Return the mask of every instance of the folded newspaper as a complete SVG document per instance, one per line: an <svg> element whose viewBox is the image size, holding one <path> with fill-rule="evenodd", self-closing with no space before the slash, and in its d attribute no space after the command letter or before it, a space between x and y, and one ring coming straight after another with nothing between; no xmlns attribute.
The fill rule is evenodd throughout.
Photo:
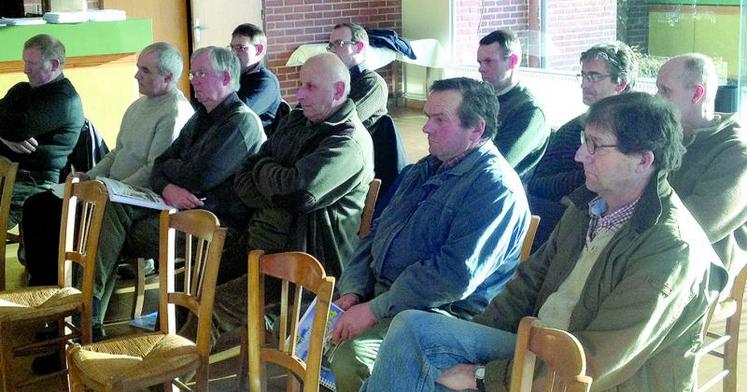
<svg viewBox="0 0 747 392"><path fill-rule="evenodd" d="M175 207L167 205L159 195L152 191L146 188L133 186L110 178L98 176L96 179L104 183L109 194L110 201L133 205L148 208L162 210L168 210Z"/></svg>
<svg viewBox="0 0 747 392"><path fill-rule="evenodd" d="M344 312L341 308L332 303L330 309L326 326L322 352L323 354L320 375L320 384L332 391L336 391L335 380L329 364L338 346L330 342L331 333L335 325ZM317 302L316 297L310 305L299 321L298 328L298 333L296 343L296 355L303 360L307 358L311 335L311 331L313 323L313 318ZM290 345L290 342L285 343Z"/></svg>

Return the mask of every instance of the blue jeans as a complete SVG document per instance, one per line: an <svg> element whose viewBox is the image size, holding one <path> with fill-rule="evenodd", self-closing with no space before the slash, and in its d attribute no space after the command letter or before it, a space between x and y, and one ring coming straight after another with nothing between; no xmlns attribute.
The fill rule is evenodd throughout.
<svg viewBox="0 0 747 392"><path fill-rule="evenodd" d="M400 313L395 317L381 346L371 376L362 387L360 391L444 391L449 390L436 382L442 370L458 364L485 364L496 359L508 359L513 357L516 335L508 332L460 319L422 311L408 310Z"/></svg>

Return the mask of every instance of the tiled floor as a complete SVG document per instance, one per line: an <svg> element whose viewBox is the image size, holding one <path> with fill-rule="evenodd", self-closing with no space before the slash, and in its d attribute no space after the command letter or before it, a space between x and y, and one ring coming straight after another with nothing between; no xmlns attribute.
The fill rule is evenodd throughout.
<svg viewBox="0 0 747 392"><path fill-rule="evenodd" d="M427 139L420 129L426 120L421 110L403 109L392 109L391 113L406 145L409 161L414 162L428 154ZM237 363L235 358L211 364L211 391L235 391L235 380L234 376ZM740 351L739 362L739 380L738 391L747 391L747 347L747 321L742 325L740 342L743 347ZM11 288L20 286L22 267L18 264L15 254L15 246L10 246L7 252L7 286ZM63 390L62 380L58 379L51 382L27 390L43 392ZM270 381L270 391L285 391L283 376L276 371L270 373L274 376ZM709 374L714 372L719 366L718 360L711 358L705 358L700 374ZM107 332L112 336L140 331L131 328L123 324L108 328ZM228 337L222 342L224 346L229 347L236 342L236 337ZM213 357L217 360L230 355L231 352ZM747 303L743 312L743 320L747 314ZM129 306L125 303L122 308L126 310ZM719 390L719 386L711 390ZM122 294L126 298L129 294Z"/></svg>

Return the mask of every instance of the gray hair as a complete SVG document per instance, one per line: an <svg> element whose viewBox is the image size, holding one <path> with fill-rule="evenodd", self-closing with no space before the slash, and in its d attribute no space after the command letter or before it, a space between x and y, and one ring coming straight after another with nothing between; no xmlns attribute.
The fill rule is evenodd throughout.
<svg viewBox="0 0 747 392"><path fill-rule="evenodd" d="M213 46L209 46L207 47L200 48L193 52L191 58L191 62L200 55L206 53L209 57L213 66L213 70L218 73L226 71L231 75L231 85L234 91L238 91L239 87L240 63L238 57L231 51L225 48Z"/></svg>
<svg viewBox="0 0 747 392"><path fill-rule="evenodd" d="M46 62L55 59L59 61L61 67L65 61L65 48L61 41L50 35L46 34L39 34L28 39L24 44L24 50L31 48L36 48L40 51L43 62Z"/></svg>
<svg viewBox="0 0 747 392"><path fill-rule="evenodd" d="M614 83L618 84L623 81L628 82L624 92L628 92L632 90L637 80L639 67L638 62L638 57L627 44L618 41L596 44L581 54L580 61L582 63L588 60L601 60L607 62L610 78Z"/></svg>
<svg viewBox="0 0 747 392"><path fill-rule="evenodd" d="M183 59L179 51L171 44L164 42L156 42L147 46L142 50L141 54L152 52L155 52L158 58L159 64L159 71L161 75L170 74L172 75L172 83L175 83L181 76L183 69Z"/></svg>

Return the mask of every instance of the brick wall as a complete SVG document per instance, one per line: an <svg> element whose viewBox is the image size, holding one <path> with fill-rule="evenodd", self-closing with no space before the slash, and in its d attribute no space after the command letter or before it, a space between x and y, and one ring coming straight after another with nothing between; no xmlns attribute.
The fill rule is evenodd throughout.
<svg viewBox="0 0 747 392"><path fill-rule="evenodd" d="M454 52L459 64L476 64L476 54L480 38L497 29L508 29L514 31L519 37L522 43L522 47L526 48L527 38L528 14L527 0L458 0L455 13L456 18Z"/></svg>
<svg viewBox="0 0 747 392"><path fill-rule="evenodd" d="M390 29L401 33L401 0L383 0L375 1L353 0L265 0L265 31L268 37L268 53L266 59L267 64L280 80L282 96L291 103L296 103L295 93L299 83L299 67L286 67L285 64L294 50L301 44L327 42L329 34L335 24L343 22L352 22L360 24L367 28L377 28ZM389 83L392 92L392 66L400 66L396 61L394 64L377 70Z"/></svg>
<svg viewBox="0 0 747 392"><path fill-rule="evenodd" d="M641 53L648 53L648 26L649 22L648 15L648 0L618 0L618 39L627 43L631 46L636 46L640 49Z"/></svg>

